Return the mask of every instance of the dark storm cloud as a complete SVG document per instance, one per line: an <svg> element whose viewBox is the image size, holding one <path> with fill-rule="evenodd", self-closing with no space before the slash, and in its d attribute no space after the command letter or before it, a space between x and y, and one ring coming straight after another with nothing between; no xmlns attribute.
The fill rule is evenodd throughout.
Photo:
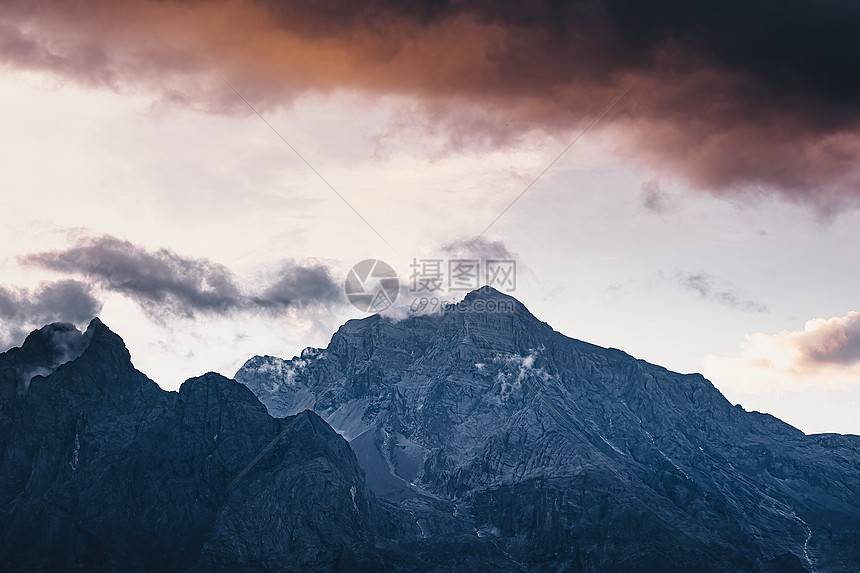
<svg viewBox="0 0 860 573"><path fill-rule="evenodd" d="M739 292L736 287L710 274L701 272L697 273L676 271L670 276L660 273L661 278L671 280L683 288L698 294L700 298L714 302L730 308L744 312L759 313L769 313L769 309L765 304L749 299Z"/></svg>
<svg viewBox="0 0 860 573"><path fill-rule="evenodd" d="M92 293L89 285L75 280L61 280L54 282L44 282L37 289L14 288L0 285L0 347L4 350L14 344L20 343L30 329L54 322L67 322L80 324L88 322L101 311L102 304Z"/></svg>
<svg viewBox="0 0 860 573"><path fill-rule="evenodd" d="M277 274L276 282L264 289L260 296L248 295L240 289L233 273L224 266L206 259L185 257L167 249L149 251L131 243L111 236L104 236L85 240L65 250L35 253L19 257L22 263L65 273L81 275L105 290L122 294L149 311L161 314L193 316L199 313L224 313L236 310L266 310L275 312L317 304L339 304L343 302L342 292L334 282L326 268L320 265L305 266L294 262L284 263Z"/></svg>
<svg viewBox="0 0 860 573"><path fill-rule="evenodd" d="M261 296L254 298L254 302L264 307L280 307L303 306L311 302L319 302L329 304L343 302L343 286L335 283L328 268L321 265L300 266L295 263L286 263L281 271L281 277L273 284L264 290Z"/></svg>
<svg viewBox="0 0 860 573"><path fill-rule="evenodd" d="M619 152L652 169L682 178L696 187L718 194L773 193L829 211L860 202L860 33L860 3L854 1L802 2L798 0L720 1L642 0L399 2L204 0L133 0L111 3L88 0L65 4L38 0L7 0L0 4L0 59L13 67L44 70L89 85L146 87L157 92L162 102L218 112L248 112L217 76L224 75L262 109L288 105L300 92L347 90L373 95L394 94L418 101L417 127L446 133L456 146L503 147L531 134L552 134L564 141L587 123L625 86L636 80L636 87L603 120L612 129Z"/></svg>
<svg viewBox="0 0 860 573"><path fill-rule="evenodd" d="M109 237L88 240L66 250L31 254L21 257L22 262L61 272L80 274L109 290L123 294L135 300L161 305L168 303L188 311L225 311L238 305L241 296L230 271L221 265L202 259L185 258L165 249L149 252L129 242Z"/></svg>
<svg viewBox="0 0 860 573"><path fill-rule="evenodd" d="M59 281L42 283L38 288L33 290L0 286L0 319L7 321L23 321L42 324L59 321L76 323L89 322L101 309L101 304L92 294L87 284L73 280L61 280Z"/></svg>

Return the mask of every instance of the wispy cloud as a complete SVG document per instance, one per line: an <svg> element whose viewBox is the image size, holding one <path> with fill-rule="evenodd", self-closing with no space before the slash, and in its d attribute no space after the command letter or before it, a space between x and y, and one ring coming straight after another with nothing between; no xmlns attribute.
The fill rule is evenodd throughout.
<svg viewBox="0 0 860 573"><path fill-rule="evenodd" d="M682 288L695 293L701 298L739 311L753 313L770 313L769 308L765 304L746 297L732 284L705 272L683 272L676 269L672 274L659 273L660 278L673 282Z"/></svg>
<svg viewBox="0 0 860 573"><path fill-rule="evenodd" d="M329 269L321 264L303 264L292 261L281 262L273 283L260 287L257 292L247 292L241 288L234 273L223 265L207 259L185 257L167 249L149 250L112 236L84 239L68 249L28 254L18 258L22 264L80 276L94 287L125 296L156 317L173 315L191 317L200 314L222 314L238 310L277 312L319 305L337 305L345 303L342 291L332 277Z"/></svg>

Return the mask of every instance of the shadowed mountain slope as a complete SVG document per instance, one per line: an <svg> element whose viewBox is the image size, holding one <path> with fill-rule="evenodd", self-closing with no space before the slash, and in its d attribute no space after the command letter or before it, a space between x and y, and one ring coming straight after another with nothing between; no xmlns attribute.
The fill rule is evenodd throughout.
<svg viewBox="0 0 860 573"><path fill-rule="evenodd" d="M32 333L22 346L0 355L0 571L306 571L449 570L444 563L427 562L398 548L395 542L420 541L420 532L408 513L381 505L365 486L364 475L346 441L312 411L283 418L273 418L246 386L213 373L186 381L178 392L166 392L134 368L122 340L95 318L85 333L63 324L50 325ZM490 543L473 543L475 555L469 563L505 570L512 562L495 556Z"/></svg>

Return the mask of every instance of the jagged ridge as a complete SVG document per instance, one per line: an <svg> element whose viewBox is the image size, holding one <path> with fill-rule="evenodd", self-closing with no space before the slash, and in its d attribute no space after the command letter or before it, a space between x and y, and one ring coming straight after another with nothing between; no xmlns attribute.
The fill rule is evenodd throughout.
<svg viewBox="0 0 860 573"><path fill-rule="evenodd" d="M372 570L384 564L374 546L379 519L376 503L346 442L311 411L275 420L246 387L213 373L186 381L178 392L166 392L134 368L122 340L96 319L83 334L68 325L51 325L31 334L22 347L0 355L4 412L0 450L0 570L205 571L331 569L342 567ZM242 476L242 471L281 433L281 438ZM23 384L35 367L42 373ZM76 351L64 354L64 344Z"/></svg>
<svg viewBox="0 0 860 573"><path fill-rule="evenodd" d="M326 349L308 349L292 360L255 356L236 374L276 416L311 407L352 442L375 492L404 506L434 496L456 503L477 530L497 534L513 555L535 567L576 570L833 571L860 567L857 545L860 531L860 437L834 435L808 436L775 418L734 407L701 375L680 375L622 353L565 337L531 315L521 302L488 288L468 294L462 304L440 315L411 317L397 322L377 315L343 324Z"/></svg>

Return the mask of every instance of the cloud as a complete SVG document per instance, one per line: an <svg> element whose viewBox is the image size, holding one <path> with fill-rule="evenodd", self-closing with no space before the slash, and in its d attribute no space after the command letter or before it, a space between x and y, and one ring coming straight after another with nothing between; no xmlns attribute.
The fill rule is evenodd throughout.
<svg viewBox="0 0 860 573"><path fill-rule="evenodd" d="M835 317L827 320L819 318L807 322L804 331L796 333L789 333L791 338L796 341L802 357L807 362L821 364L837 364L853 366L860 364L860 313L852 311L843 317Z"/></svg>
<svg viewBox="0 0 860 573"><path fill-rule="evenodd" d="M492 240L482 237L476 238L460 239L447 243L441 247L441 251L446 256L452 258L490 260L516 260L518 256L510 252L502 240Z"/></svg>
<svg viewBox="0 0 860 573"><path fill-rule="evenodd" d="M281 278L264 290L261 296L252 298L254 302L262 307L273 308L301 307L313 302L319 302L328 304L342 302L344 295L342 285L335 284L328 268L321 265L301 266L292 261L283 265L280 273Z"/></svg>
<svg viewBox="0 0 860 573"><path fill-rule="evenodd" d="M641 187L642 195L642 205L647 210L656 213L662 213L666 211L669 205L669 199L665 192L663 192L657 180L651 180L643 183Z"/></svg>
<svg viewBox="0 0 860 573"><path fill-rule="evenodd" d="M394 304L383 312L387 317L398 320L418 314L430 314L440 312L445 304L453 304L461 301L468 291L488 285L515 297L523 271L529 271L519 260L519 256L509 250L503 241L477 237L457 239L436 247L431 251L413 258L407 269L398 269L399 283L398 295ZM452 264L455 269L459 261L474 261L478 263L464 266L467 286L456 283L452 276Z"/></svg>
<svg viewBox="0 0 860 573"><path fill-rule="evenodd" d="M769 192L831 212L860 201L860 79L850 71L860 67L859 5L855 2L749 1L729 0L717 3L617 0L491 2L487 0L399 2L393 0L300 2L296 0L134 0L110 3L87 0L66 4L39 0L6 0L0 6L0 62L19 69L40 70L83 85L122 90L150 90L160 104L188 106L207 112L249 113L219 78L224 76L261 110L290 105L299 94L345 90L376 98L389 95L408 100L417 127L445 132L455 146L505 147L533 134L551 134L567 139L592 118L625 86L636 80L636 86L605 119L621 154L715 194L728 195Z"/></svg>
<svg viewBox="0 0 860 573"><path fill-rule="evenodd" d="M768 307L764 304L748 298L739 292L736 287L712 275L702 272L696 273L675 271L670 277L661 272L660 277L664 279L671 280L683 288L698 294L700 298L711 301L736 310L753 313L769 313Z"/></svg>
<svg viewBox="0 0 860 573"><path fill-rule="evenodd" d="M509 250L502 240L491 240L484 237L476 237L465 239L459 239L443 245L440 250L442 258L446 265L445 271L451 279L452 265L456 266L458 260L476 260L480 262L477 268L479 277L478 286L488 285L506 293L514 294L523 272L527 271L526 267L519 260L519 256ZM463 293L461 287L460 292L452 292L458 300Z"/></svg>
<svg viewBox="0 0 860 573"><path fill-rule="evenodd" d="M101 311L103 305L92 293L89 284L74 280L62 280L54 282L44 282L38 287L34 289L17 288L0 286L0 323L4 327L0 331L0 348L5 349L21 341L31 329L55 322L87 323Z"/></svg>
<svg viewBox="0 0 860 573"><path fill-rule="evenodd" d="M36 289L13 288L0 286L0 318L11 321L20 320L45 323L58 321L78 323L89 322L101 309L101 304L91 293L88 285L79 281L71 280L62 280L54 282L44 282Z"/></svg>
<svg viewBox="0 0 860 573"><path fill-rule="evenodd" d="M168 249L149 251L131 243L111 236L83 239L72 247L62 250L29 254L18 258L21 263L60 272L83 276L99 288L124 295L155 316L173 315L191 317L200 314L222 314L237 310L278 312L311 306L344 304L342 290L333 280L328 269L320 264L305 265L290 261L282 264L273 283L257 294L248 294L239 288L235 275L226 267L207 259L184 257Z"/></svg>
<svg viewBox="0 0 860 573"><path fill-rule="evenodd" d="M860 312L853 311L844 316L827 319L817 318L806 322L803 330L781 332L777 334L755 333L747 336L739 355L725 357L709 356L705 359L705 371L716 380L726 380L734 386L748 392L763 392L778 389L794 389L811 386L830 388L842 388L860 384Z"/></svg>

